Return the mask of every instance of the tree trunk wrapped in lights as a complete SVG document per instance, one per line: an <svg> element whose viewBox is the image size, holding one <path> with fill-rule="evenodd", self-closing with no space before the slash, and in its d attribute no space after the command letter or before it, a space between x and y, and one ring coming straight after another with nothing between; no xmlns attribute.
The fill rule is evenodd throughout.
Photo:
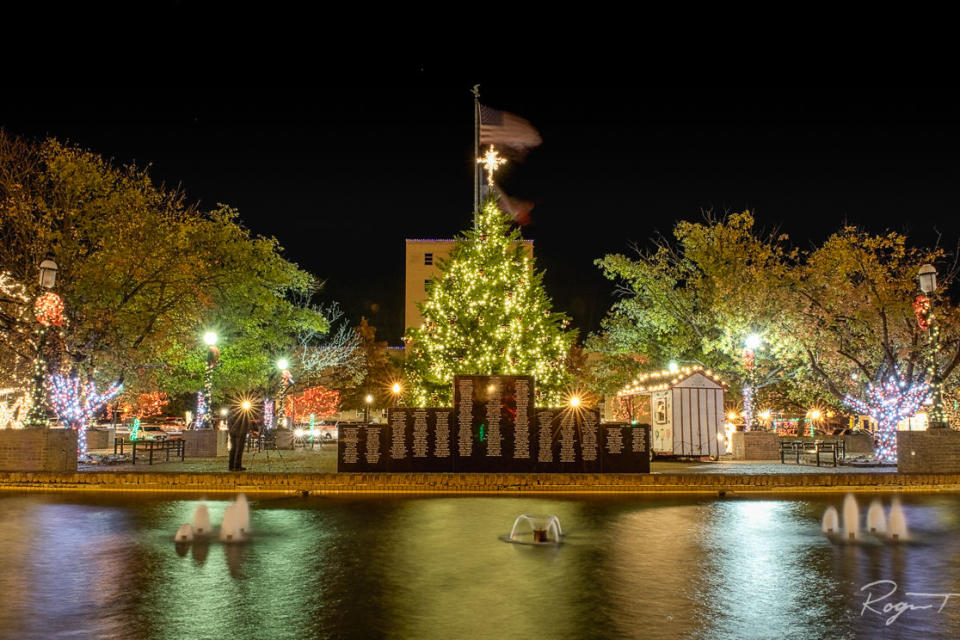
<svg viewBox="0 0 960 640"><path fill-rule="evenodd" d="M85 428L88 421L108 402L122 390L122 384L115 383L102 393L97 392L96 384L91 377L82 383L78 375L51 374L49 378L50 399L59 419L68 427L78 432L78 458L87 456Z"/></svg>
<svg viewBox="0 0 960 640"><path fill-rule="evenodd" d="M899 371L895 371L879 384L869 384L862 398L846 396L843 402L859 413L868 415L878 423L876 454L881 461L890 463L897 462L896 432L898 423L915 415L931 393L929 385L922 381L911 384Z"/></svg>
<svg viewBox="0 0 960 640"><path fill-rule="evenodd" d="M428 300L418 306L424 319L421 327L408 330L405 339L408 345L407 370L409 403L415 406L434 406L452 403L452 378L458 374L533 375L536 380L538 405L558 404L567 378L564 360L575 338L575 332L564 330L570 323L564 314L552 312L542 282L542 274L536 272L532 258L525 253L519 231L510 228L508 216L501 211L493 200L488 200L478 215L476 229L464 232L457 240L449 259L439 263L440 274L428 287Z"/></svg>

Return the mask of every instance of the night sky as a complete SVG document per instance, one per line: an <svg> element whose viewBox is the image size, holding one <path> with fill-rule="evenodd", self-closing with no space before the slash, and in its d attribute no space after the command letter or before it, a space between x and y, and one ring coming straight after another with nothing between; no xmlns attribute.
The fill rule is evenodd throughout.
<svg viewBox="0 0 960 640"><path fill-rule="evenodd" d="M533 222L522 233L535 241L535 254L556 309L569 313L580 332L595 331L612 300L612 286L592 263L607 252L627 252L632 241L644 244L657 232L669 233L676 219L699 219L704 208L720 212L751 208L764 228L778 227L802 247L819 242L846 221L876 232L889 228L907 232L918 242L931 243L941 231L944 245L954 247L960 234L957 212L960 171L960 129L956 110L947 95L923 90L731 89L659 89L637 86L505 86L481 75L436 83L428 70L413 68L393 86L312 88L308 90L213 90L9 93L0 106L0 127L27 137L55 136L119 161L149 164L155 181L182 185L189 198L211 207L220 201L238 208L245 223L257 233L278 237L289 258L326 281L324 298L339 300L354 320L365 314L391 344L399 344L402 325L403 238L448 238L471 224L473 117L471 85L480 82L483 103L524 116L538 128L545 142L522 163L509 165L500 175L506 193L534 201Z"/></svg>

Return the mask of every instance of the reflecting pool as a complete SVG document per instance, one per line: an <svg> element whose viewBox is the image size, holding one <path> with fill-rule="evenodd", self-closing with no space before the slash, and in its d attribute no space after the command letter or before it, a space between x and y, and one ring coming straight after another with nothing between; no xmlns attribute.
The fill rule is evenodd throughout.
<svg viewBox="0 0 960 640"><path fill-rule="evenodd" d="M896 544L867 535L854 545L830 540L821 531L821 519L827 506L841 507L843 495L728 499L646 497L573 499L529 497L289 498L250 500L251 539L244 544L202 543L174 545L178 525L190 521L199 501L144 496L117 498L84 495L0 494L0 638L34 639L83 638L164 640L211 639L401 638L422 639L479 638L692 638L740 640L750 638L957 638L960 629L960 495L901 495L912 540ZM522 545L503 542L518 515L528 513L558 515L564 535L561 545ZM219 525L228 501L206 501L214 526ZM874 496L857 496L863 512ZM883 605L900 603L899 608L883 613ZM946 600L937 594L959 594Z"/></svg>

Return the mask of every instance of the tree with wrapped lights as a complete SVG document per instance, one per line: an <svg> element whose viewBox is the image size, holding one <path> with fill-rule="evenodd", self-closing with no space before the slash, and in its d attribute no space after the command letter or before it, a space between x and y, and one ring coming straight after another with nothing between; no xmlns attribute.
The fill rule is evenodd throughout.
<svg viewBox="0 0 960 640"><path fill-rule="evenodd" d="M576 333L565 329L570 322L564 314L553 312L542 282L542 274L535 271L533 259L526 252L519 231L511 227L509 218L490 198L477 215L475 229L464 232L457 238L449 259L439 263L440 275L428 286L428 300L419 306L423 319L422 327L409 329L405 337L409 351L406 364L408 402L415 406L449 405L452 401L452 384L454 375L533 375L536 381L537 403L542 406L559 403L568 376L564 364Z"/></svg>

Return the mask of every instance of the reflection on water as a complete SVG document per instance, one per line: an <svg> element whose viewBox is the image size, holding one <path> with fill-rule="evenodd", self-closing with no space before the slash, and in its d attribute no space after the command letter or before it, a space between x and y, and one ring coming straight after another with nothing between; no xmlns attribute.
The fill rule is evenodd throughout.
<svg viewBox="0 0 960 640"><path fill-rule="evenodd" d="M291 499L251 501L252 540L244 544L221 544L215 537L175 545L173 535L180 523L190 521L196 501L37 495L3 495L0 523L0 638L141 638L147 640L183 640L191 638L710 638L952 638L960 627L960 597L942 610L907 611L887 628L881 615L861 614L864 584L893 579L902 592L960 592L960 496L905 496L904 509L913 541L898 545L867 535L855 544L830 542L819 529L827 505L840 506L840 498L706 500L673 498L588 499L488 498ZM562 546L509 545L501 540L519 513L556 513L566 533ZM219 525L228 501L208 502L212 523Z"/></svg>

